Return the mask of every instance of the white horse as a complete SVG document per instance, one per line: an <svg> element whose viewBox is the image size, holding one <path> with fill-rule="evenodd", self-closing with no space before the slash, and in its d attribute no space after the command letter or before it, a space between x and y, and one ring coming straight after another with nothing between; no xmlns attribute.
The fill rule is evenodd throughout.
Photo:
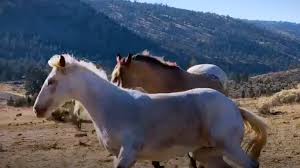
<svg viewBox="0 0 300 168"><path fill-rule="evenodd" d="M45 117L67 100L74 99L80 101L90 114L92 119L99 139L107 150L115 156L115 168L129 168L133 166L137 160L155 160L160 161L183 155L191 151L197 151L195 154L196 160L199 153L206 155L202 151L210 151L210 156L219 159L224 157L228 163L246 168L251 168L258 167L258 162L251 158L252 150L249 157L242 149L240 145L244 134L244 120L254 127L257 135L250 147L251 151L253 146L264 145L266 138L266 125L259 117L252 113L244 110L240 111L234 102L219 92L211 89L205 88L195 89L183 92L158 94L149 94L138 91L119 88L108 81L105 72L97 69L93 64L75 60L74 58L68 55L56 55L49 60L49 65L53 67L42 88L33 107L38 117Z"/></svg>
<svg viewBox="0 0 300 168"><path fill-rule="evenodd" d="M186 71L193 74L205 74L214 75L219 78L220 82L225 86L226 82L227 82L228 78L226 74L219 66L212 64L198 64L200 65L195 65L191 67Z"/></svg>

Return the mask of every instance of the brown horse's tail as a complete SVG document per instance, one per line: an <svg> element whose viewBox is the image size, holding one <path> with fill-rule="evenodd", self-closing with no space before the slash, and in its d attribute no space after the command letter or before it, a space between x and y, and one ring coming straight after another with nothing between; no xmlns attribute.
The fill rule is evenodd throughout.
<svg viewBox="0 0 300 168"><path fill-rule="evenodd" d="M267 129L268 127L266 123L262 118L258 116L253 113L243 109L239 108L240 111L245 123L245 125L250 127L255 132L256 136L255 138L251 140L251 142L247 145L246 150L250 157L256 160L259 158L262 148L264 147L267 141Z"/></svg>

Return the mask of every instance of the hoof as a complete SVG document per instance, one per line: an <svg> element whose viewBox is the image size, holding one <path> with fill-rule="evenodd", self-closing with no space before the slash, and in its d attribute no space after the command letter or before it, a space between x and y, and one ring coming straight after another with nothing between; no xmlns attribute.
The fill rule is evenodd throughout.
<svg viewBox="0 0 300 168"><path fill-rule="evenodd" d="M154 168L164 168L164 166L160 166L160 162L156 161L152 161L152 164Z"/></svg>
<svg viewBox="0 0 300 168"><path fill-rule="evenodd" d="M191 157L188 153L188 156L190 160L189 168L197 168L197 166L196 161L192 158L194 157Z"/></svg>
<svg viewBox="0 0 300 168"><path fill-rule="evenodd" d="M253 160L253 166L251 167L255 168L259 168L260 165L258 161L257 160Z"/></svg>

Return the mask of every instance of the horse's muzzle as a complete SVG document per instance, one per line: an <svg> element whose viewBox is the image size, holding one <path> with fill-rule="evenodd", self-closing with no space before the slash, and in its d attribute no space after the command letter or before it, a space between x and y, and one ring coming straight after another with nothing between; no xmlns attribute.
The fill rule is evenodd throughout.
<svg viewBox="0 0 300 168"><path fill-rule="evenodd" d="M44 117L47 111L47 108L38 106L34 106L33 109L33 110L36 114L37 117L40 118Z"/></svg>

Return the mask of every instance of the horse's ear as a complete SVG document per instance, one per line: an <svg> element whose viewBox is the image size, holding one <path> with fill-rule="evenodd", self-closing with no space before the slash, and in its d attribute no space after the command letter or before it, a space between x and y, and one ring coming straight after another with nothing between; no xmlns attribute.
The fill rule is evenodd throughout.
<svg viewBox="0 0 300 168"><path fill-rule="evenodd" d="M65 67L66 63L65 58L63 55L60 55L59 63L59 67Z"/></svg>
<svg viewBox="0 0 300 168"><path fill-rule="evenodd" d="M96 64L96 68L99 69L103 68L102 67L100 64Z"/></svg>
<svg viewBox="0 0 300 168"><path fill-rule="evenodd" d="M116 57L117 64L118 63L120 63L122 58L122 57L119 52Z"/></svg>
<svg viewBox="0 0 300 168"><path fill-rule="evenodd" d="M129 53L127 58L125 62L126 64L130 64L132 59L133 54Z"/></svg>

